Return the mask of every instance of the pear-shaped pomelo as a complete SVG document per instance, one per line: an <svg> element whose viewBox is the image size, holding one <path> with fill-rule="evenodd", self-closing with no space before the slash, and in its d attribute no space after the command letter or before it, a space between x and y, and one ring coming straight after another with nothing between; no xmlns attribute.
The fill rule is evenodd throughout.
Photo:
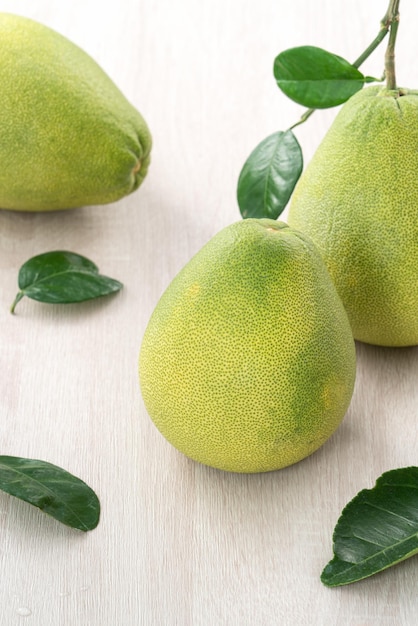
<svg viewBox="0 0 418 626"><path fill-rule="evenodd" d="M375 86L360 91L343 106L296 186L289 210L289 224L307 234L319 249L349 316L355 338L364 342L386 346L404 346L418 344L418 93L405 90L388 91L385 87Z"/></svg>
<svg viewBox="0 0 418 626"><path fill-rule="evenodd" d="M0 208L13 210L44 211L113 202L136 189L146 174L150 157L151 137L144 119L91 57L63 36L36 21L6 13L0 14Z"/></svg>
<svg viewBox="0 0 418 626"><path fill-rule="evenodd" d="M314 452L330 437L342 420L351 399L355 375L354 342L347 316L319 253L308 238L282 223L267 219L248 219L226 227L208 242L172 281L155 308L144 335L140 353L140 384L145 405L156 426L171 443L186 455L200 462L223 470L252 473L279 469L297 462Z"/></svg>

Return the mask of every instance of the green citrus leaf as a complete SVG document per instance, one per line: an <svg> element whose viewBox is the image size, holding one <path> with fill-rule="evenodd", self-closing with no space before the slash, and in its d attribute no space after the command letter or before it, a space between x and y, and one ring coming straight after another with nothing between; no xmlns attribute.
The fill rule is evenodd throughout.
<svg viewBox="0 0 418 626"><path fill-rule="evenodd" d="M75 253L64 251L54 251L42 254L32 258L22 265L18 278L19 291L11 308L12 313L18 302L25 296L38 301L49 303L70 303L79 302L116 292L122 288L122 284L118 281L100 274L96 265L88 259Z"/></svg>
<svg viewBox="0 0 418 626"><path fill-rule="evenodd" d="M280 89L290 98L300 104L309 108L318 109L332 107L342 104L363 87L364 83L374 79L366 77L355 67L343 58L317 47L309 46L302 46L289 49L282 52L274 59L274 75Z"/></svg>
<svg viewBox="0 0 418 626"><path fill-rule="evenodd" d="M303 160L300 146L292 130L276 132L263 140L252 152L245 163L239 176L237 194L238 204L243 218L267 218L276 219L281 214L289 200L303 167Z"/></svg>
<svg viewBox="0 0 418 626"><path fill-rule="evenodd" d="M324 584L331 587L348 584L366 578L418 553L418 467L408 467L389 471L379 477L374 488L362 490L344 508L335 528L333 538L333 547L334 557L323 570L320 578Z"/></svg>
<svg viewBox="0 0 418 626"><path fill-rule="evenodd" d="M0 456L0 489L39 508L65 525L85 531L94 529L98 525L100 514L100 503L94 491L85 483L78 478L57 466L44 461L8 456Z"/></svg>

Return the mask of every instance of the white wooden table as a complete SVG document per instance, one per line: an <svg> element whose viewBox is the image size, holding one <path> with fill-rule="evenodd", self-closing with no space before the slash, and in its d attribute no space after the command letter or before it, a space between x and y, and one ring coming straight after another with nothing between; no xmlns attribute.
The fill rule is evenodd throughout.
<svg viewBox="0 0 418 626"><path fill-rule="evenodd" d="M48 460L78 475L94 488L101 500L102 514L98 529L86 534L71 530L19 500L0 493L0 625L63 626L324 626L412 626L418 622L418 559L412 559L363 582L332 590L325 588L318 577L332 555L332 531L343 506L362 488L370 487L384 470L418 464L418 348L387 349L358 345L358 376L352 404L340 429L315 455L290 468L262 475L232 475L201 466L183 457L161 437L146 414L138 389L137 360L143 331L157 300L174 275L214 233L240 217L235 196L237 177L247 155L264 136L293 124L304 111L278 91L271 71L275 55L289 47L305 44L319 45L354 61L376 34L388 0L293 0L287 3L270 0L141 0L55 2L51 0L3 0L2 9L37 19L68 36L96 59L147 119L155 141L149 176L140 190L115 204L47 214L28 214L0 211L0 453ZM121 280L126 288L114 297L77 305L50 306L23 299L13 317L8 310L17 290L17 270L30 256L55 249L65 249L84 254L96 262L103 273ZM399 84L418 86L417 51L418 4L403 0L397 51ZM296 132L308 160L337 111L318 112ZM381 75L384 50L382 46L365 65L366 74Z"/></svg>

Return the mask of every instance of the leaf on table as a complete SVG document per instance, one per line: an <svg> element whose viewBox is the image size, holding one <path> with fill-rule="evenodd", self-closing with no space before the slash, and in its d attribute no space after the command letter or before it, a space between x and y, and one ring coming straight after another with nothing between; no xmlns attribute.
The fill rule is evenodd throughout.
<svg viewBox="0 0 418 626"><path fill-rule="evenodd" d="M302 46L285 50L276 57L274 63L274 75L280 89L290 98L300 104L309 108L318 109L333 107L342 104L363 87L365 82L377 80L370 77L365 77L357 68L341 57L314 46Z"/></svg>
<svg viewBox="0 0 418 626"><path fill-rule="evenodd" d="M83 531L92 530L98 525L100 514L100 503L94 491L83 481L59 467L44 461L8 456L0 456L0 489L13 496L32 504L64 524Z"/></svg>
<svg viewBox="0 0 418 626"><path fill-rule="evenodd" d="M335 528L333 536L333 547L334 557L323 570L320 578L324 584L331 587L348 584L366 578L418 553L418 467L407 467L388 471L378 478L374 488L362 490L344 508Z"/></svg>
<svg viewBox="0 0 418 626"><path fill-rule="evenodd" d="M266 218L277 219L286 206L302 171L303 165L303 160L301 148L295 136L291 130L275 132L263 140L252 152L243 166L238 181L237 198L242 218Z"/></svg>
<svg viewBox="0 0 418 626"><path fill-rule="evenodd" d="M100 274L97 266L91 261L85 257L68 251L53 251L35 256L22 265L19 272L18 279L19 291L11 308L12 314L18 302L25 296L38 301L49 303L70 303L79 302L113 293L120 290L123 285L119 281Z"/></svg>

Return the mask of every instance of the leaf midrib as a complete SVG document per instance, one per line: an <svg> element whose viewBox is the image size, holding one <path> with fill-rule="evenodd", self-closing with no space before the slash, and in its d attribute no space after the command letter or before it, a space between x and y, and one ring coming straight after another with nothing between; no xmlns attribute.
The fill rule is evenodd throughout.
<svg viewBox="0 0 418 626"><path fill-rule="evenodd" d="M50 274L44 277L29 284L27 287L21 288L21 291L24 292L34 286L37 286L45 281L49 280L56 277L71 273L78 273L93 276L100 276L99 271L92 271L77 269L68 269L63 271Z"/></svg>
<svg viewBox="0 0 418 626"><path fill-rule="evenodd" d="M267 175L265 179L263 198L264 204L264 208L268 206L267 200L268 196L268 190L270 186L272 175L273 166L276 154L281 137L282 136L278 135L275 142L275 146L272 157L269 160L267 168Z"/></svg>
<svg viewBox="0 0 418 626"><path fill-rule="evenodd" d="M70 508L58 495L51 489L47 487L41 482L32 477L27 475L25 472L17 470L16 468L8 466L1 462L0 463L0 469L5 469L8 471L12 471L21 476L25 478L42 487L42 489L49 493L57 500L62 503L66 510L70 511L85 529L87 527L83 521L77 514L77 513Z"/></svg>
<svg viewBox="0 0 418 626"><path fill-rule="evenodd" d="M329 580L340 577L344 574L375 558L384 554L388 549L392 549L405 543L410 540L414 537L418 538L418 531L405 538L401 540L392 544L381 550L377 551L373 554L355 563L352 563L341 558L337 555L335 555L334 559L336 562L345 563L349 564L350 566L337 576L330 577ZM413 555L414 553L418 552L418 546L411 553L407 553L402 557L385 565L374 572L367 573L363 578L367 577L371 575L389 567L405 559L405 557L409 554ZM377 543L372 545L378 545ZM355 535L350 535L351 537Z"/></svg>

